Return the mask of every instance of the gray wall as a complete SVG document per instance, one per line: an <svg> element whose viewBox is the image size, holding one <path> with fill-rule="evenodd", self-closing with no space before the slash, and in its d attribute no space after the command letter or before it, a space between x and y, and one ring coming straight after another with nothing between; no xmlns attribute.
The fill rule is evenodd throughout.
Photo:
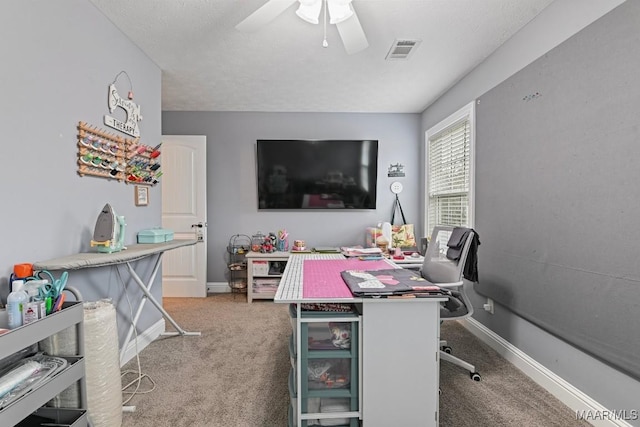
<svg viewBox="0 0 640 427"><path fill-rule="evenodd" d="M480 98L482 106L482 95L584 27L619 5L621 1L595 2L558 1L554 3L534 21L429 108L423 114L423 131L470 101ZM475 318L554 372L608 408L618 410L636 409L640 385L638 381L607 365L537 327L513 313L509 302L497 305L495 316L481 310L485 298L475 293L472 297L476 310ZM526 227L515 233L506 233L501 236L501 243L510 248L518 243L509 240L514 239L536 242L541 233L540 229ZM478 227L492 217L499 217L503 207L499 202L480 204L478 192L478 206L483 207L477 211L476 223ZM479 261L480 279L503 275L506 270L493 263L483 262L483 244L479 249ZM615 315L598 315L598 330L616 330L622 320ZM501 153L494 147L488 152L486 148L491 141L478 141L477 154L479 160L488 161L491 154ZM537 193L536 198L536 208L551 207L552 200ZM525 155L517 157L524 170L532 169L531 161L540 161ZM477 172L485 174L478 177L478 184L490 182L492 175L490 171L480 168ZM554 112L554 120L561 121L563 113L569 120L571 109ZM624 171L617 171L631 181L638 174L631 168ZM577 85L589 85L589 81L576 73L572 77ZM570 239L573 234L556 230L555 239ZM601 98L593 100L595 109L606 106L609 101ZM631 14L627 23L632 26L639 20L637 14ZM547 159L549 165L555 157L555 150L548 150ZM598 235L599 230L588 229L584 233L591 236ZM491 248L491 243L485 240L493 235L489 231L484 235L486 247ZM622 81L606 81L603 85L618 86ZM477 228L482 242L484 230ZM504 146L505 151L514 150L513 146ZM529 176L528 180L535 180L536 176ZM493 126L500 127L499 119ZM597 243L592 240L586 246ZM501 129L493 129L500 134ZM624 67L626 63L617 64ZM577 52L567 52L571 55Z"/></svg>
<svg viewBox="0 0 640 427"><path fill-rule="evenodd" d="M389 188L392 181L399 180L405 187L399 197L408 222L418 223L420 164L417 155L420 138L420 114L268 113L178 112L162 112L162 129L164 134L207 135L207 147L208 253L208 282L223 282L227 280L225 255L230 236L237 233L251 235L259 231L265 233L286 228L292 239L304 239L309 246L347 245L364 244L365 228L382 220L389 221L394 198ZM258 211L256 190L255 147L257 139L375 139L379 140L377 210L321 211L309 210L276 212L270 211ZM406 178L389 178L386 173L391 163L405 164Z"/></svg>
<svg viewBox="0 0 640 427"><path fill-rule="evenodd" d="M3 133L0 151L3 162L0 172L0 198L3 202L2 211L0 257L0 290L4 300L8 291L8 278L15 263L42 261L88 250L97 215L106 202L110 202L119 215L125 216L127 224L126 243L133 243L138 230L161 224L161 194L159 186L151 189L151 206L134 207L133 186L94 177L80 177L77 173L77 125L81 120L103 129L103 115L108 113L107 88L120 70L126 70L132 80L135 97L144 118L140 123L142 142L155 146L160 140L161 73L159 69L87 0L35 1L14 1L3 2L0 8L0 56L3 62L0 68L0 127ZM128 305L114 266L70 272L69 284L79 289L86 301L110 297L118 306L118 327L122 343L129 326ZM139 331L143 331L162 317L148 303L139 322ZM121 265L122 276L130 288L129 295L135 308L141 297ZM120 78L115 85L122 94L128 90L128 80ZM149 273L151 267L147 260L136 263L141 273ZM161 296L160 279L154 288L154 295Z"/></svg>
<svg viewBox="0 0 640 427"><path fill-rule="evenodd" d="M640 332L634 323L640 298L640 265L636 262L640 231L636 224L640 201L637 196L640 171L635 166L640 154L638 123L640 86L631 84L640 65L640 2L626 2L479 98L476 114L477 155L476 160L476 226L483 231L486 242L483 249L484 266L488 273L475 290L509 306L511 310L640 380Z"/></svg>

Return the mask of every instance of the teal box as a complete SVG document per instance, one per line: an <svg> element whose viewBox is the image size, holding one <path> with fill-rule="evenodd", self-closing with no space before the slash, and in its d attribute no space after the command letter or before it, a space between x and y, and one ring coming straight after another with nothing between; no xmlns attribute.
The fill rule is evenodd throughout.
<svg viewBox="0 0 640 427"><path fill-rule="evenodd" d="M153 228L151 229L141 230L137 235L137 239L138 243L158 243L172 241L175 233L171 230L160 228Z"/></svg>

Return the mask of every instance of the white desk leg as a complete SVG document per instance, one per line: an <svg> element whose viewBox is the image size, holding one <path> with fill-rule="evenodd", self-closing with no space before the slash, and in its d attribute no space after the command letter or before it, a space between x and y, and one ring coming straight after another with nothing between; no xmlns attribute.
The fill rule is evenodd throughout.
<svg viewBox="0 0 640 427"><path fill-rule="evenodd" d="M181 328L162 306L153 296L150 292L151 287L152 287L159 268L163 253L164 252L159 253L151 275L147 285L146 286L128 261L126 265L132 277L141 290L144 294L133 320L120 353L120 360L122 364L124 354L130 341L146 301L149 300L175 328L178 332L166 332L160 335L179 335L200 336L201 332L188 332Z"/></svg>

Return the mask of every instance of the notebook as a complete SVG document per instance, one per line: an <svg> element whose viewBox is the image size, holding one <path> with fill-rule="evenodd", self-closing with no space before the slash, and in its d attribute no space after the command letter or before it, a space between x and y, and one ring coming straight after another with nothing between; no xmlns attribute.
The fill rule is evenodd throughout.
<svg viewBox="0 0 640 427"><path fill-rule="evenodd" d="M377 297L410 294L427 294L431 292L437 294L441 294L440 288L432 284L425 279L418 273L414 271L405 269L387 269L370 271L356 270L350 270L342 271L341 275L344 281L355 297Z"/></svg>

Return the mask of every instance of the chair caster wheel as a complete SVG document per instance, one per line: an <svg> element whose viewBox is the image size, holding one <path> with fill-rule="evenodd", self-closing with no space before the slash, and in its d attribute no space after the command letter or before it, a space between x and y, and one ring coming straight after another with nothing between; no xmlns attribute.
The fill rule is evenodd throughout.
<svg viewBox="0 0 640 427"><path fill-rule="evenodd" d="M471 373L470 374L471 379L478 382L481 381L481 377L479 373L475 372Z"/></svg>
<svg viewBox="0 0 640 427"><path fill-rule="evenodd" d="M452 348L449 346L443 346L442 349L445 353L451 354L452 352Z"/></svg>

